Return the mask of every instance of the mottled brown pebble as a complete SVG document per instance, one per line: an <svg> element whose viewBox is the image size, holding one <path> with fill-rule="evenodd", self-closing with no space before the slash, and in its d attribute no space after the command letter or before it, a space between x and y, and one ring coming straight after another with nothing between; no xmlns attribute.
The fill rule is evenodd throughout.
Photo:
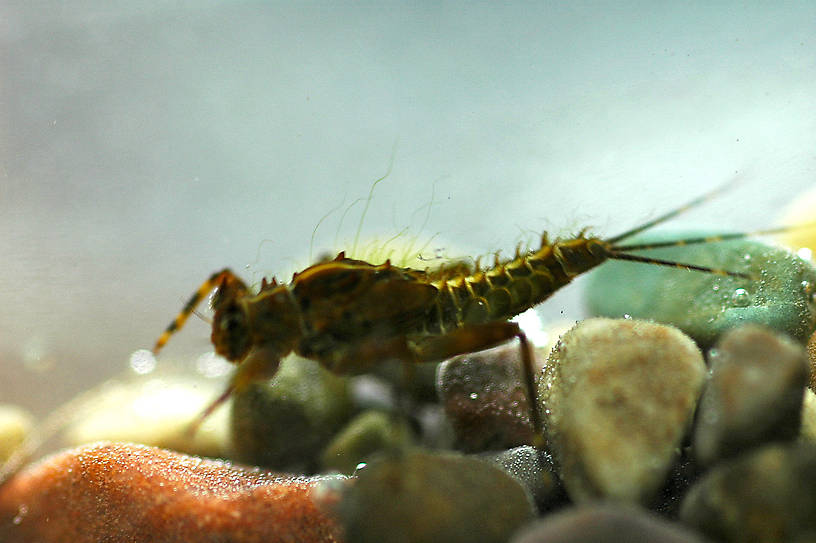
<svg viewBox="0 0 816 543"><path fill-rule="evenodd" d="M806 345L806 351L808 359L809 371L809 381L808 386L812 391L816 392L816 331L810 337Z"/></svg>
<svg viewBox="0 0 816 543"><path fill-rule="evenodd" d="M83 543L115 541L162 543L183 541L187 543L221 541L235 543L286 541L311 542L339 541L339 530L334 522L313 505L310 493L324 477L281 475L263 471L236 467L224 462L203 459L157 448L125 443L101 442L59 453L25 469L0 487L0 541L22 543Z"/></svg>
<svg viewBox="0 0 816 543"><path fill-rule="evenodd" d="M455 357L440 364L437 375L437 388L440 400L455 432L457 449L467 452L476 452L500 450L532 443L533 439L533 429L530 419L530 406L525 389L519 346L516 342L483 351Z"/></svg>

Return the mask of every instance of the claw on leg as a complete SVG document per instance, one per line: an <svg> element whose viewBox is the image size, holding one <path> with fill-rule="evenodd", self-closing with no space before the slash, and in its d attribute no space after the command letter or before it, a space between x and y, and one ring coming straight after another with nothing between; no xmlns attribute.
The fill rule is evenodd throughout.
<svg viewBox="0 0 816 543"><path fill-rule="evenodd" d="M220 395L213 401L189 424L185 430L186 437L190 438L195 435L203 423L217 408L227 401L234 391L234 387L231 383L221 395Z"/></svg>

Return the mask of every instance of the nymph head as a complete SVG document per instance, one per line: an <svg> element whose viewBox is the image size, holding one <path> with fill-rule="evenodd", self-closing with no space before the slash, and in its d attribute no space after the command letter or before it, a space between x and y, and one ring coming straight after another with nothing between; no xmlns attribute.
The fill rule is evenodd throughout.
<svg viewBox="0 0 816 543"><path fill-rule="evenodd" d="M211 340L215 348L216 353L233 362L238 362L245 356L252 344L246 306L248 290L242 282L233 275L223 277L212 298L212 305L214 312Z"/></svg>
<svg viewBox="0 0 816 543"><path fill-rule="evenodd" d="M251 346L250 330L245 305L241 300L232 299L219 305L215 311L211 339L215 349L216 353L233 362L240 361L246 354Z"/></svg>

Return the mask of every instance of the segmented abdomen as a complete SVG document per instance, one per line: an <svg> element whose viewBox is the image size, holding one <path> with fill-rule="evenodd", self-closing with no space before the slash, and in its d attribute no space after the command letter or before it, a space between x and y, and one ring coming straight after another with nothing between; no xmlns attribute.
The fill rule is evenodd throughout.
<svg viewBox="0 0 816 543"><path fill-rule="evenodd" d="M545 239L540 249L535 252L518 255L512 260L496 263L491 269L474 271L468 275L463 275L431 282L439 291L435 309L436 315L429 319L427 333L440 333L465 325L508 319L544 301L556 291L571 282L574 277L600 264L606 259L591 253L588 248L589 239L577 238L572 240L550 244Z"/></svg>

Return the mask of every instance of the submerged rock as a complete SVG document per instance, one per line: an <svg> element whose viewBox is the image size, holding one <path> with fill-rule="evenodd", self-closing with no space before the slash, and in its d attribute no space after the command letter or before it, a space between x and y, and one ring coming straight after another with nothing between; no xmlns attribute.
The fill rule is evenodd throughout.
<svg viewBox="0 0 816 543"><path fill-rule="evenodd" d="M661 487L678 454L678 448L689 426L706 373L702 355L692 340L673 327L633 320L591 319L580 323L564 335L548 361L539 391L547 439L569 496L578 503L600 499L634 503L647 503Z"/></svg>
<svg viewBox="0 0 816 543"><path fill-rule="evenodd" d="M530 404L527 397L520 357L520 348L517 341L483 351L453 358L439 365L437 380L437 388L441 402L454 430L456 438L456 448L469 452L503 449L533 443L533 429L530 420Z"/></svg>
<svg viewBox="0 0 816 543"><path fill-rule="evenodd" d="M803 396L808 375L804 348L787 338L755 324L728 331L710 353L711 378L701 398L693 440L694 455L705 465L770 441L790 440L799 435Z"/></svg>
<svg viewBox="0 0 816 543"><path fill-rule="evenodd" d="M667 543L703 543L703 539L693 532L675 523L670 522L642 509L605 504L575 507L562 511L535 522L520 530L510 543Z"/></svg>
<svg viewBox="0 0 816 543"><path fill-rule="evenodd" d="M278 371L272 379L250 385L244 390L235 393L230 416L232 440L236 458L244 463L289 471L312 472L316 469L321 451L351 417L353 408L346 379L335 375L323 368L316 362L291 355L283 360Z"/></svg>
<svg viewBox="0 0 816 543"><path fill-rule="evenodd" d="M783 248L771 246L755 240L743 239L649 250L640 255L750 274L758 278L725 277L713 274L634 262L611 261L591 272L587 292L587 303L592 314L610 317L630 316L636 318L652 320L677 326L704 348L711 346L726 330L750 323L762 325L784 333L804 343L813 331L816 324L816 307L813 296L816 291L816 270L813 265ZM627 241L642 243L665 241L717 234L712 232L671 232L650 233Z"/></svg>
<svg viewBox="0 0 816 543"><path fill-rule="evenodd" d="M478 457L494 463L518 480L527 490L533 498L540 511L546 511L562 504L566 498L563 488L556 476L551 455L545 451L539 450L531 446L522 446L500 452L482 453Z"/></svg>
<svg viewBox="0 0 816 543"><path fill-rule="evenodd" d="M385 455L357 472L357 480L350 480L340 488L333 507L342 523L348 540L357 543L427 543L504 543L516 529L533 517L533 508L529 497L517 481L498 467L482 460L449 453L431 453L414 450L397 455Z"/></svg>
<svg viewBox="0 0 816 543"><path fill-rule="evenodd" d="M816 445L805 443L769 445L733 460L716 465L693 486L684 500L680 513L681 520L717 541L734 542L816 542Z"/></svg>
<svg viewBox="0 0 816 543"><path fill-rule="evenodd" d="M201 542L259 543L273 541L324 542L339 539L340 533L334 521L316 508L311 499L312 490L326 478L279 475L254 469L242 469L223 462L206 460L156 448L132 444L103 442L62 452L25 469L0 487L0 541L20 543L97 543L101 541L126 541L130 543Z"/></svg>
<svg viewBox="0 0 816 543"><path fill-rule="evenodd" d="M0 407L0 465L7 460L15 451L22 444L32 431L34 426L34 416L23 408L12 405L2 404Z"/></svg>
<svg viewBox="0 0 816 543"><path fill-rule="evenodd" d="M62 444L70 448L98 441L124 441L171 449L189 454L224 458L228 454L227 409L218 409L204 421L194 434L189 431L191 424L211 401L223 390L224 384L211 379L178 375L151 375L123 380L109 381L85 393L77 400L71 402L70 416L63 431Z"/></svg>
<svg viewBox="0 0 816 543"><path fill-rule="evenodd" d="M336 471L342 473L351 474L360 463L369 459L371 455L384 450L392 451L406 448L412 444L412 433L407 423L397 413L391 414L374 410L370 410L362 413L350 421L348 425L337 434L321 455L321 462L323 470Z"/></svg>
<svg viewBox="0 0 816 543"><path fill-rule="evenodd" d="M816 391L816 332L810 336L810 337L806 345L806 353L808 358L809 374L809 381L808 385L811 390Z"/></svg>
<svg viewBox="0 0 816 543"><path fill-rule="evenodd" d="M816 443L816 394L809 388L804 391L802 408L800 434L800 438L806 441L810 441Z"/></svg>

